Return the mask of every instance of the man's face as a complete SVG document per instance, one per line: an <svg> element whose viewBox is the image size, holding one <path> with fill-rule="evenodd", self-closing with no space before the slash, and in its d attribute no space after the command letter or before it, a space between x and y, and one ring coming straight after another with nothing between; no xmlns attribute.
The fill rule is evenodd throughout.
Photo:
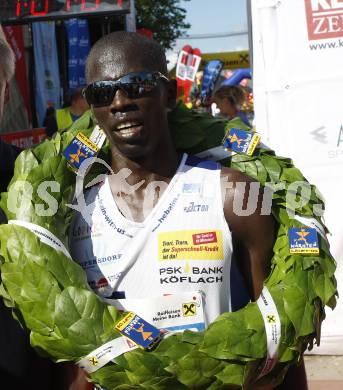
<svg viewBox="0 0 343 390"><path fill-rule="evenodd" d="M168 82L159 79L156 88L139 98L129 98L124 91L119 89L116 93L110 105L102 107L91 107L94 115L100 127L103 128L111 143L111 147L117 150L126 157L133 159L139 159L152 154L161 146L166 138L169 137L167 117L168 87ZM103 63L100 67L98 63L95 69L91 69L89 83L102 80L117 80L128 73L144 71L153 71L156 69L148 69L140 63L139 57L139 53L135 53L125 52L124 55L117 56L118 60L109 64Z"/></svg>

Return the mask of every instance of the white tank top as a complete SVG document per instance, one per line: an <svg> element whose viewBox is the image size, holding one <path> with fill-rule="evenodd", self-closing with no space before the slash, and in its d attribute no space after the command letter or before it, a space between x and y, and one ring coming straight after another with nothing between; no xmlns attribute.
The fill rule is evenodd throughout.
<svg viewBox="0 0 343 390"><path fill-rule="evenodd" d="M177 171L156 205L143 222L135 222L124 217L118 208L112 194L108 178L99 185L95 185L85 192L86 204L93 203L89 225L78 212L72 222L70 233L70 249L73 259L78 262L87 274L88 282L95 292L103 297L117 299L146 298L195 291L201 291L204 298L204 308L206 323L210 323L220 314L226 311L231 311L230 274L232 251L232 237L224 216L220 178L221 166L214 162L201 160L185 154Z"/></svg>

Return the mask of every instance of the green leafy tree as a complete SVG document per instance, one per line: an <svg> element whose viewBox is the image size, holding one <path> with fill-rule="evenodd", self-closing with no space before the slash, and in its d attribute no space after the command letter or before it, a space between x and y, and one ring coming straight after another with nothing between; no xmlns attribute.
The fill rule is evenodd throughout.
<svg viewBox="0 0 343 390"><path fill-rule="evenodd" d="M151 30L154 34L154 38L166 49L170 49L177 38L184 34L191 25L185 22L186 14L186 10L180 6L180 0L136 0L135 4L137 16L137 28L145 28Z"/></svg>

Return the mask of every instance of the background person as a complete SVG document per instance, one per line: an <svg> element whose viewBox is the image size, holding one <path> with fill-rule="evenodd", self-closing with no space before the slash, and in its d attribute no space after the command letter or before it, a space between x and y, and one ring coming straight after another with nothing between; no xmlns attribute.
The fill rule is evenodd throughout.
<svg viewBox="0 0 343 390"><path fill-rule="evenodd" d="M8 98L9 94L8 85L15 72L15 56L5 40L0 35L0 107L0 122L4 113L5 102ZM7 186L13 175L14 165L15 160L21 150L15 146L7 144L0 139L0 193L6 190Z"/></svg>
<svg viewBox="0 0 343 390"><path fill-rule="evenodd" d="M85 384L79 386L71 364L62 364L56 365L49 360L39 357L36 353L30 346L29 335L25 333L17 321L13 319L11 310L5 306L2 298L0 298L0 388L14 390L85 390L90 388ZM15 72L15 57L13 52L5 40L0 35L0 123L3 114L8 93L8 85ZM15 160L21 150L15 146L7 144L0 139L0 192L6 191L8 185L13 175L14 166ZM6 223L7 219L0 207L0 223ZM73 387L69 386L73 381Z"/></svg>
<svg viewBox="0 0 343 390"><path fill-rule="evenodd" d="M220 115L227 118L231 120L237 117L239 117L246 125L250 126L250 123L246 115L242 110L242 106L246 99L246 95L242 87L236 86L222 86L214 93L212 101L216 104L219 111Z"/></svg>
<svg viewBox="0 0 343 390"><path fill-rule="evenodd" d="M58 131L64 130L69 128L73 123L75 121L81 117L89 108L87 102L83 96L82 92L83 88L79 87L71 91L70 98L70 105L64 108L58 109L56 111L56 118Z"/></svg>
<svg viewBox="0 0 343 390"><path fill-rule="evenodd" d="M70 100L70 104L63 108L55 110L53 107L49 107L46 112L46 114L43 125L46 129L47 136L51 138L55 132L69 129L75 121L81 117L89 108L89 107L82 93L83 88L79 87L71 91Z"/></svg>

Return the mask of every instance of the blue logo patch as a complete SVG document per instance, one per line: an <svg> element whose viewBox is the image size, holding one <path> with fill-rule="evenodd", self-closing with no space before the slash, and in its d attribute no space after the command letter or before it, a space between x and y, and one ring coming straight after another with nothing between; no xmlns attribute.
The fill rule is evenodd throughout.
<svg viewBox="0 0 343 390"><path fill-rule="evenodd" d="M153 326L137 315L130 311L127 315L114 326L123 336L125 336L137 344L145 349L151 349L160 339L161 335L161 331Z"/></svg>
<svg viewBox="0 0 343 390"><path fill-rule="evenodd" d="M299 254L319 254L319 244L316 229L307 227L295 228L288 228L288 233L290 253Z"/></svg>
<svg viewBox="0 0 343 390"><path fill-rule="evenodd" d="M193 194L198 193L196 194L201 194L202 190L202 184L200 183L183 183L182 192L182 193L187 194Z"/></svg>
<svg viewBox="0 0 343 390"><path fill-rule="evenodd" d="M256 133L249 132L241 129L232 128L225 136L223 142L223 146L227 149L229 149L238 153L242 153L248 155L252 155L256 147L259 144L261 136Z"/></svg>
<svg viewBox="0 0 343 390"><path fill-rule="evenodd" d="M84 160L90 157L94 157L98 152L99 148L82 133L78 133L67 147L63 152L64 157L68 160L68 165L75 171L77 171Z"/></svg>

